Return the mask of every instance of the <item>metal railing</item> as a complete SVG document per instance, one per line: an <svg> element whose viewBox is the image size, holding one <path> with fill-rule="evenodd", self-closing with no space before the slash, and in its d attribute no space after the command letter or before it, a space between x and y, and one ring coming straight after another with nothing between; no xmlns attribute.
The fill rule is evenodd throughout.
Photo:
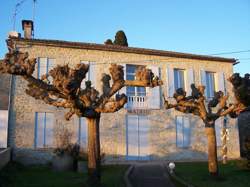
<svg viewBox="0 0 250 187"><path fill-rule="evenodd" d="M128 97L127 106L128 109L144 109L148 107L148 103L147 100L148 102L147 98L149 97L145 96L126 96Z"/></svg>

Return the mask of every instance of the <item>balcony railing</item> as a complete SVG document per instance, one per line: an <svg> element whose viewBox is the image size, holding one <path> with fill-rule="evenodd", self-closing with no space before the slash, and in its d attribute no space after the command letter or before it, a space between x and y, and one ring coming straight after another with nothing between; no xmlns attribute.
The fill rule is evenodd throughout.
<svg viewBox="0 0 250 187"><path fill-rule="evenodd" d="M144 109L148 107L147 96L126 96L128 97L127 104L127 108L130 109Z"/></svg>

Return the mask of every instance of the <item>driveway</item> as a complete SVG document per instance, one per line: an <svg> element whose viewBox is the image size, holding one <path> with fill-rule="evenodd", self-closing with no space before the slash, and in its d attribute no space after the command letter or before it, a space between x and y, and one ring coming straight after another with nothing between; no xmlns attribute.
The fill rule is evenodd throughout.
<svg viewBox="0 0 250 187"><path fill-rule="evenodd" d="M133 187L174 187L173 183L171 182L168 174L166 170L163 166L162 164L136 164L129 178Z"/></svg>

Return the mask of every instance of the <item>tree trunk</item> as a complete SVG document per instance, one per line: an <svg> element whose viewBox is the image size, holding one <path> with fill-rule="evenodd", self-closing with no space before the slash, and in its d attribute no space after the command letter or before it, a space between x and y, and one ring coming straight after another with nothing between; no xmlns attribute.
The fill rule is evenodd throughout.
<svg viewBox="0 0 250 187"><path fill-rule="evenodd" d="M214 176L217 176L218 174L218 167L217 152L217 148L216 137L214 125L207 127L205 127L205 131L207 136L208 148L208 165L209 173Z"/></svg>
<svg viewBox="0 0 250 187"><path fill-rule="evenodd" d="M100 159L100 143L99 128L99 124L100 118L85 118L87 119L88 127L88 183L91 185L89 186L98 187L100 186L101 177L100 164L101 157Z"/></svg>

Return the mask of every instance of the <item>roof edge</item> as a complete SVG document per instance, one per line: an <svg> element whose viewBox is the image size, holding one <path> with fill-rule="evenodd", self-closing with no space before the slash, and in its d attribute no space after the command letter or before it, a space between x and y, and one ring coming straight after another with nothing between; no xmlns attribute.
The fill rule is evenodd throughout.
<svg viewBox="0 0 250 187"><path fill-rule="evenodd" d="M37 39L14 38L9 38L12 40L19 42L24 42L28 44L42 45L58 47L76 48L81 49L95 50L110 51L117 52L132 53L148 55L163 56L171 57L176 58L186 58L191 59L206 60L215 61L226 62L236 64L237 60L233 58L228 58L220 57L205 55L200 55L188 53L177 52L161 50L151 49L132 47L128 47L112 45L98 44L93 43L75 42L59 40Z"/></svg>

